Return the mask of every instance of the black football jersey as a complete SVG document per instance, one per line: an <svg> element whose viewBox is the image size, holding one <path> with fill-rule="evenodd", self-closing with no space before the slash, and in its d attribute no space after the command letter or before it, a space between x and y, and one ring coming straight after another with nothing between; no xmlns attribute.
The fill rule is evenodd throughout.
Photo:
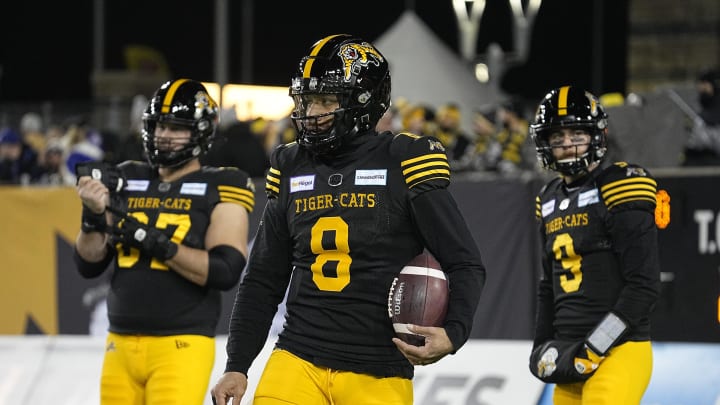
<svg viewBox="0 0 720 405"><path fill-rule="evenodd" d="M365 135L353 151L325 161L315 158L295 143L280 146L272 155L266 185L268 201L249 260L247 271L240 285L231 322L228 346L228 369L246 370L265 338L254 336L251 329L258 330L269 326L277 302L281 301L290 278L286 307L286 322L277 342L278 346L320 366L375 375L413 377L412 367L391 341L394 335L387 304L390 285L400 269L427 246L433 249L440 242L423 238L417 226L411 200L417 195L438 192L446 193L451 175L444 149L436 138L387 133ZM445 228L466 229L459 216L449 220L447 226L436 226L438 239L443 239ZM423 218L423 223L434 224L443 221L445 215L439 211L434 218ZM269 299L270 304L263 308L257 302ZM462 314L471 318L473 310ZM469 294L479 294L480 287ZM252 307L252 312L242 310Z"/></svg>
<svg viewBox="0 0 720 405"><path fill-rule="evenodd" d="M214 336L221 308L221 296L218 290L199 286L172 271L162 262L149 256L138 249L125 246L114 239L112 243L116 250L115 265L108 300L109 329L113 332L159 335L186 334L196 334ZM239 204L251 212L254 206L254 185L244 172L234 168L222 168L204 167L173 182L162 182L147 163L129 161L118 165L127 180L127 188L120 193L119 204L131 215L140 221L160 229L176 243L199 249L204 248L205 234L209 225L212 211L217 204L227 202ZM114 216L116 225L121 219Z"/></svg>
<svg viewBox="0 0 720 405"><path fill-rule="evenodd" d="M656 203L656 180L642 167L622 162L599 168L574 184L567 185L559 177L547 184L536 199L536 215L539 220L543 246L543 273L539 292L540 296L537 332L545 338L583 339L609 311L613 310L630 323L631 329L627 340L640 340L649 338L649 313L657 294L659 275L654 214ZM550 330L554 331L555 336L549 336Z"/></svg>

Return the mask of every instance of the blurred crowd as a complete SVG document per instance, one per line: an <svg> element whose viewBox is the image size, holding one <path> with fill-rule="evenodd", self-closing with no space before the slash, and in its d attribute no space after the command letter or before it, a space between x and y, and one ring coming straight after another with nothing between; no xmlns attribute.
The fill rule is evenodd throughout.
<svg viewBox="0 0 720 405"><path fill-rule="evenodd" d="M144 149L142 143L142 117L143 100L137 100L131 110L131 124L126 134L119 134L94 127L87 116L70 117L60 124L44 123L39 113L28 112L23 115L17 127L8 126L0 129L0 184L37 185L75 185L74 167L77 163L87 161L102 161L117 163L127 160L144 160ZM462 112L460 106L449 103L436 108L399 99L395 101L378 125L380 131L408 132L436 137L446 146L453 171L485 171L507 173L536 169L534 150L528 139L528 117L521 104L513 101L491 106L483 106L472 111L472 130L467 132L462 129ZM278 120L259 118L248 121L237 121L231 111L226 111L221 118L220 128L210 151L202 160L204 164L219 166L236 166L246 171L253 177L262 177L269 166L269 156L272 149L279 144L293 141L296 133L289 118Z"/></svg>
<svg viewBox="0 0 720 405"><path fill-rule="evenodd" d="M398 97L378 124L378 131L406 132L437 137L445 146L453 172L484 172L508 175L539 170L534 145L528 134L528 125L534 112L519 100L510 99L494 104L469 109L450 102L436 108ZM39 185L75 185L74 167L76 163L90 160L117 163L127 160L144 160L144 149L142 143L142 112L148 102L144 95L133 99L130 111L130 125L126 132L121 134L96 128L90 123L89 116L73 116L58 124L43 122L40 113L25 112L17 126L8 126L0 129L0 184ZM256 178L264 176L269 164L269 154L277 144L292 142L295 137L295 131L289 118L274 120L258 118L248 121L237 121L233 110L225 110L222 115L218 133L209 153L202 158L202 163L215 166L233 166L241 168ZM697 81L701 110L697 112L685 150L685 166L720 165L720 75L716 69L702 74ZM464 119L463 114L470 114L470 120Z"/></svg>

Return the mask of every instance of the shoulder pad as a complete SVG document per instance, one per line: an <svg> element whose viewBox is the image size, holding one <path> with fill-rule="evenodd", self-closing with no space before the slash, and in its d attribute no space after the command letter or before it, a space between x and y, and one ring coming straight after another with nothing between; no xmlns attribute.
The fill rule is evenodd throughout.
<svg viewBox="0 0 720 405"><path fill-rule="evenodd" d="M270 158L270 167L267 172L266 177L265 190L267 197L273 199L278 197L280 189L282 170L283 165L289 158L291 154L296 154L299 148L296 142L292 142L290 143L278 145L272 152Z"/></svg>
<svg viewBox="0 0 720 405"><path fill-rule="evenodd" d="M617 162L612 165L604 169L597 180L601 196L609 211L631 209L639 209L654 212L656 204L657 182L648 171L640 166L623 162Z"/></svg>
<svg viewBox="0 0 720 405"><path fill-rule="evenodd" d="M253 211L255 203L254 195L256 187L247 173L235 167L209 167L205 166L202 170L206 173L211 173L215 180L214 182L217 188L219 198L219 202L226 202L238 204L244 207L249 212Z"/></svg>
<svg viewBox="0 0 720 405"><path fill-rule="evenodd" d="M446 188L450 182L450 171L445 148L439 140L430 136L420 136L409 133L399 133L393 137L390 153L399 160L408 189L412 189L420 185L424 188Z"/></svg>

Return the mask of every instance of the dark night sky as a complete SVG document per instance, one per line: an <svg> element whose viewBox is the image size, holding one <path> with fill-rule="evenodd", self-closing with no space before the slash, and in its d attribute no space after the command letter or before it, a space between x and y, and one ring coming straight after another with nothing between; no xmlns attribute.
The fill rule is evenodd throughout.
<svg viewBox="0 0 720 405"><path fill-rule="evenodd" d="M241 0L229 1L230 82L241 83L241 77L251 77L250 84L287 85L290 74L312 43L325 35L342 32L355 34L372 41L384 33L410 4L423 21L453 50L458 50L458 30L451 0L365 0L354 2L331 0L310 0L293 2L253 1L253 29L252 72L242 72L241 55L243 40ZM0 62L2 69L0 79L0 102L88 99L92 96L90 77L93 66L92 0L76 0L72 2L46 2L41 6L29 1L5 2L1 9L6 17L0 27ZM502 83L505 91L535 97L541 96L548 88L569 82L586 87L598 93L625 90L627 15L627 0L607 2L603 1L545 0L535 21L528 64L509 68ZM161 51L166 57L174 76L186 76L214 82L214 1L196 2L157 0L105 0L106 11L104 64L106 69L124 69L123 48L130 44L144 44ZM512 20L507 0L488 0L477 46L478 53L483 53L489 42L498 42L506 52L512 51ZM601 50L593 54L593 44L598 42L594 33L602 32Z"/></svg>

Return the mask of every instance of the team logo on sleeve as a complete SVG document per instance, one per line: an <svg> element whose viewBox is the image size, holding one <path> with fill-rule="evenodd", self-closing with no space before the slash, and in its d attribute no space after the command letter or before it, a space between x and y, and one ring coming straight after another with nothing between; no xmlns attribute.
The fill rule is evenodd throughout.
<svg viewBox="0 0 720 405"><path fill-rule="evenodd" d="M626 170L626 175L627 177L636 176L642 176L646 178L647 174L643 168L635 167L628 167Z"/></svg>
<svg viewBox="0 0 720 405"><path fill-rule="evenodd" d="M445 151L445 149L441 142L432 140L428 140L429 144L429 147L430 151L436 150Z"/></svg>

